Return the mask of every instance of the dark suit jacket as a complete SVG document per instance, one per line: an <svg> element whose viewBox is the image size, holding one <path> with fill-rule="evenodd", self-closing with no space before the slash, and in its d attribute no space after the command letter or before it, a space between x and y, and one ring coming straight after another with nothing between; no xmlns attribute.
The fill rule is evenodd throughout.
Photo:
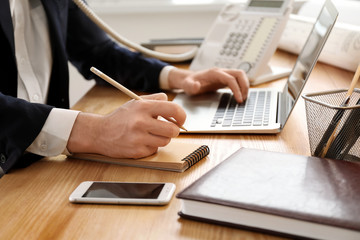
<svg viewBox="0 0 360 240"><path fill-rule="evenodd" d="M139 54L120 47L109 38L106 34L87 18L71 0L41 0L43 4L49 23L49 30L52 48L53 63L47 105L30 103L16 98L17 94L17 72L15 54L13 28L9 5L9 0L0 0L0 7L0 102L0 177L16 165L26 165L38 158L24 153L26 149L33 141L40 131L52 107L69 108L69 98L68 93L69 86L68 59L86 79L97 78L89 70L91 66L94 66L128 87L134 89L153 92L159 90L158 79L160 71L167 64L154 59L146 58Z"/></svg>

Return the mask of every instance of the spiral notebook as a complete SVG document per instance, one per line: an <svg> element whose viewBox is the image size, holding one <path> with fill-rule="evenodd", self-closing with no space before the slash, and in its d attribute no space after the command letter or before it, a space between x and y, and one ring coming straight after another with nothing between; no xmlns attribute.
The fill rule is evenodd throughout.
<svg viewBox="0 0 360 240"><path fill-rule="evenodd" d="M144 158L136 159L125 159L111 158L106 156L95 154L87 154L83 153L79 154L74 154L70 157L73 159L91 160L92 161L116 164L128 166L148 168L171 171L182 172L188 169L195 164L208 155L210 151L208 146L185 142L174 139L166 146L159 148L158 152L153 155Z"/></svg>

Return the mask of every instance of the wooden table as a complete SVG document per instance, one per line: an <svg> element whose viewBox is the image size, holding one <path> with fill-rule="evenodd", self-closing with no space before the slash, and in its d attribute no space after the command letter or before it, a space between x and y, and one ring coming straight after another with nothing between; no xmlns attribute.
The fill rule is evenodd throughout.
<svg viewBox="0 0 360 240"><path fill-rule="evenodd" d="M80 182L87 180L112 181L174 182L177 187L176 194L222 161L240 147L254 148L275 151L309 155L309 147L304 102L300 99L282 132L276 135L200 134L178 136L186 141L210 145L211 152L208 158L200 162L184 173L179 173L106 164L79 160L67 159L63 156L42 160L26 168L13 171L0 179L0 239L167 239L279 239L279 238L258 233L182 219L177 214L181 207L180 200L174 197L168 205L162 207L77 204L69 203L68 198L70 194ZM85 95L73 108L79 110L104 114L108 113L129 99L112 87L104 87L96 86ZM323 64L318 63L313 72L303 93L348 87L354 73ZM292 67L295 56L282 52L277 52L271 63ZM259 86L283 87L284 79ZM169 93L170 98L175 95Z"/></svg>

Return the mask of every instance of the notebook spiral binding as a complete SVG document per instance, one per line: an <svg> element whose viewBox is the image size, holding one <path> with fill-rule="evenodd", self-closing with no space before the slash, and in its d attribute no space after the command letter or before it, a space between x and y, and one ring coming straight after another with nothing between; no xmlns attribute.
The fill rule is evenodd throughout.
<svg viewBox="0 0 360 240"><path fill-rule="evenodd" d="M182 160L182 161L186 161L188 165L188 169L189 168L196 163L205 157L210 153L210 150L208 146L207 145L203 145L196 150L187 156L183 159Z"/></svg>

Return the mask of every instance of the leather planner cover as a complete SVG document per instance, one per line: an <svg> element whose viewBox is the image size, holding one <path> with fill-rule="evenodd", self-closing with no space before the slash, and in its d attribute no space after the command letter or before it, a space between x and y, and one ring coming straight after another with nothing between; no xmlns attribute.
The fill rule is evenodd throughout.
<svg viewBox="0 0 360 240"><path fill-rule="evenodd" d="M251 149L241 148L177 195L181 199L182 205L179 215L183 217L209 222L259 231L263 231L267 233L306 238L329 239L360 239L360 163L351 162L290 154Z"/></svg>

